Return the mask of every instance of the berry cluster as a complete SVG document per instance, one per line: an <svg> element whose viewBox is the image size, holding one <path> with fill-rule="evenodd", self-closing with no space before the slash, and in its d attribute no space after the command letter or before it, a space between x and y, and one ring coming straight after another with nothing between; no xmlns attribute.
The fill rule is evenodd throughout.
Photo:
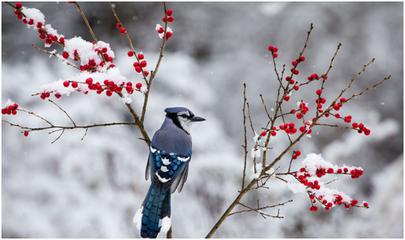
<svg viewBox="0 0 405 240"><path fill-rule="evenodd" d="M44 22L44 17L40 15L36 14L32 14L32 13L31 9L25 8L23 7L22 3L18 2L15 6L16 10L15 9L15 14L19 20L20 20L28 27L36 28L38 32L39 38L44 42L46 46L50 46L54 43L58 44L63 45L65 40L63 36L64 35L59 35L52 27L48 26L45 27Z"/></svg>
<svg viewBox="0 0 405 240"><path fill-rule="evenodd" d="M117 22L116 24L116 28L119 30L120 34L124 35L124 34L128 33L127 32L126 28L123 27L121 22Z"/></svg>
<svg viewBox="0 0 405 240"><path fill-rule="evenodd" d="M15 115L17 114L17 110L19 106L17 103L12 103L14 104L9 104L9 105L3 108L2 107L1 113L4 115Z"/></svg>
<svg viewBox="0 0 405 240"><path fill-rule="evenodd" d="M94 82L93 78L89 77L84 82L72 81L67 80L63 82L63 86L67 88L71 87L79 91L83 91L86 95L90 89L90 91L94 91L98 94L105 92L106 96L110 96L114 93L121 95L124 89L130 95L134 93L135 90L140 92L144 91L142 88L143 84L139 82L135 84L135 88L133 87L133 83L128 81L129 82L123 82L118 84L115 82L107 79L103 81L103 85L99 82Z"/></svg>
<svg viewBox="0 0 405 240"><path fill-rule="evenodd" d="M272 57L275 58L279 57L278 56L278 48L275 46L270 44L268 47L268 50L272 53Z"/></svg>
<svg viewBox="0 0 405 240"><path fill-rule="evenodd" d="M107 69L115 67L113 63L114 55L109 46L109 45L101 41L91 43L84 40L80 37L75 37L71 39L65 39L65 37L57 32L50 24L45 24L45 18L42 13L36 9L23 7L21 3L17 3L15 13L18 19L20 19L27 27L36 29L38 31L39 37L45 44L45 47L50 47L54 44L63 48L60 58L66 61L71 59L75 62L80 61L78 68L82 71L96 72L97 71L103 71Z"/></svg>
<svg viewBox="0 0 405 240"><path fill-rule="evenodd" d="M292 159L296 160L294 159L296 159L301 155L301 151L299 150L295 150L294 152L293 150Z"/></svg>
<svg viewBox="0 0 405 240"><path fill-rule="evenodd" d="M165 27L164 27L159 24L157 24L155 29L157 32L159 37L161 38L165 37L166 40L169 40L173 35L173 30L166 24L172 23L174 22L173 11L173 9L167 9L165 13L165 16L162 17L162 22L165 23Z"/></svg>
<svg viewBox="0 0 405 240"><path fill-rule="evenodd" d="M311 203L310 211L317 211L318 207L315 205L318 203L323 206L326 211L336 206L342 205L346 208L355 207L364 207L368 208L369 206L367 202L363 202L363 205L358 205L358 200L352 199L344 193L339 192L335 190L328 189L320 180L323 176L330 174L350 174L353 179L359 177L363 174L363 170L360 168L350 167L345 167L341 168L337 167L328 167L330 168L318 167L314 174L308 169L304 166L299 169L299 171L293 173L293 175L301 184L305 186L307 192L310 199ZM296 153L294 152L293 159L294 157Z"/></svg>
<svg viewBox="0 0 405 240"><path fill-rule="evenodd" d="M133 64L134 70L138 73L144 74L142 75L145 77L147 77L149 75L149 71L146 69L145 69L147 66L147 61L145 58L144 54L141 52L137 54L132 50L131 50L127 52L128 57L135 57L135 61Z"/></svg>

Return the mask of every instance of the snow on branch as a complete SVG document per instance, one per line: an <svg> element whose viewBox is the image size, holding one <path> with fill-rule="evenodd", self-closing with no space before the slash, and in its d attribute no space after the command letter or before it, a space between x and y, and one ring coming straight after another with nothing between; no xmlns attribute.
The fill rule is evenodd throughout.
<svg viewBox="0 0 405 240"><path fill-rule="evenodd" d="M123 75L115 64L115 54L108 43L98 39L78 2L68 2L76 7L88 29L94 41L88 41L79 36L68 38L61 34L50 24L46 22L45 16L39 9L26 7L21 3L14 4L7 2L7 4L14 8L16 17L29 29L37 32L39 38L43 43L43 47L33 45L33 47L50 56L55 56L57 60L77 69L79 73L73 76L43 85L41 91L33 94L43 100L47 100L57 106L72 120L69 114L55 102L61 98L70 96L74 93L88 94L93 93L100 95L104 94L108 97L115 95L120 98L133 118L134 123L112 123L84 125L73 124L72 126L57 126L47 121L48 127L28 127L13 123L7 120L2 120L11 126L20 128L26 137L32 131L50 130L53 134L55 129L63 132L68 129L79 128L86 129L86 135L89 128L116 125L135 125L140 131L146 143L150 143L150 138L144 127L149 95L153 81L158 71L166 44L173 34L173 30L168 25L174 23L173 10L165 8L167 4L163 3L163 16L162 21L165 25L156 30L161 41L160 54L157 62L152 70L148 70L149 65L144 54L136 50L128 32L119 18L114 5L110 3L115 18L117 22L116 26L120 33L128 38L130 50L128 52L128 57L135 58L133 65L135 74L140 74L142 79L138 81L130 81ZM24 109L15 103L5 105L2 109L2 115L16 115L18 111L30 113L30 115L38 118L39 114ZM131 104L133 100L131 96L136 93L143 94L143 103L141 111L138 113Z"/></svg>

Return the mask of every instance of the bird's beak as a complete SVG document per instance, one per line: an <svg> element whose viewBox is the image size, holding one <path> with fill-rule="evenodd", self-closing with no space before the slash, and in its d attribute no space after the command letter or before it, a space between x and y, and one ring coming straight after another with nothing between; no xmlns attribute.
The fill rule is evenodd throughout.
<svg viewBox="0 0 405 240"><path fill-rule="evenodd" d="M193 116L191 119L192 122L197 122L204 121L207 119L197 116Z"/></svg>

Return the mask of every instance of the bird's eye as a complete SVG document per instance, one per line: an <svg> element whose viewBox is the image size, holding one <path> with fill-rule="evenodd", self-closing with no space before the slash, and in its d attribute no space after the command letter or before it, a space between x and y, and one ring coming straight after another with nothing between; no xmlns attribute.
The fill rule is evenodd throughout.
<svg viewBox="0 0 405 240"><path fill-rule="evenodd" d="M189 117L185 114L182 114L178 116L185 118L187 118Z"/></svg>

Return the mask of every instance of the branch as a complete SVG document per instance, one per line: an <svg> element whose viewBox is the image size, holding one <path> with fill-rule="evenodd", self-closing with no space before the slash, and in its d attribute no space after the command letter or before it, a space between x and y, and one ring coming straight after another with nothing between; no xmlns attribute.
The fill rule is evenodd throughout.
<svg viewBox="0 0 405 240"><path fill-rule="evenodd" d="M69 118L73 125L73 126L77 126L75 122L71 117L65 110L52 100L50 99L47 100L54 105L59 109Z"/></svg>
<svg viewBox="0 0 405 240"><path fill-rule="evenodd" d="M287 204L293 202L293 200L289 200L284 202L272 205L262 206L263 207L258 206L254 208L252 207L246 206L248 205L241 203L237 203L240 205L246 208L248 208L243 210L233 212L228 215L229 216L241 213L252 212L252 211L272 217L276 217L273 215L270 215L261 211L266 209L273 208L286 205ZM279 217L276 216L278 218L282 218L284 217Z"/></svg>
<svg viewBox="0 0 405 240"><path fill-rule="evenodd" d="M248 151L247 148L247 139L246 114L246 105L247 101L246 94L246 85L244 82L243 87L243 98L244 96L243 105L243 119L244 135L243 139L244 143L243 147L244 151L244 158L243 173L242 177L241 190L245 189L244 188L246 172L247 158Z"/></svg>
<svg viewBox="0 0 405 240"><path fill-rule="evenodd" d="M88 20L83 11L78 3L74 1L75 2L72 2L75 6L77 10L80 14L84 21L93 39L93 40L97 42L98 40L96 36L94 31L90 25L89 21Z"/></svg>
<svg viewBox="0 0 405 240"><path fill-rule="evenodd" d="M69 126L63 125L57 125L51 124L50 126L42 127L33 127L23 126L19 124L13 123L7 120L2 120L2 122L6 123L13 127L17 127L23 130L34 131L39 131L57 129L63 129L67 130L76 129L84 129L100 127L114 126L123 125L136 125L135 123L129 122L119 122L103 123L99 123L84 125Z"/></svg>
<svg viewBox="0 0 405 240"><path fill-rule="evenodd" d="M78 70L80 70L80 68L73 63L65 59L59 55L57 54L55 50L51 51L48 50L44 48L42 48L34 44L32 44L32 47L50 56L54 56L59 59L63 62L64 62L68 65L77 69Z"/></svg>
<svg viewBox="0 0 405 240"><path fill-rule="evenodd" d="M167 28L167 21L165 21L164 24L164 33L162 39L162 44L161 42L159 57L155 67L153 71L151 71L149 81L146 81L147 87L147 88L144 99L141 116L141 122L144 123L145 116L146 114L146 110L147 106L152 83L157 73L162 59L163 59L163 55L166 44L168 39L166 38ZM163 2L164 17L166 20L167 16L166 10L167 11L165 2Z"/></svg>

